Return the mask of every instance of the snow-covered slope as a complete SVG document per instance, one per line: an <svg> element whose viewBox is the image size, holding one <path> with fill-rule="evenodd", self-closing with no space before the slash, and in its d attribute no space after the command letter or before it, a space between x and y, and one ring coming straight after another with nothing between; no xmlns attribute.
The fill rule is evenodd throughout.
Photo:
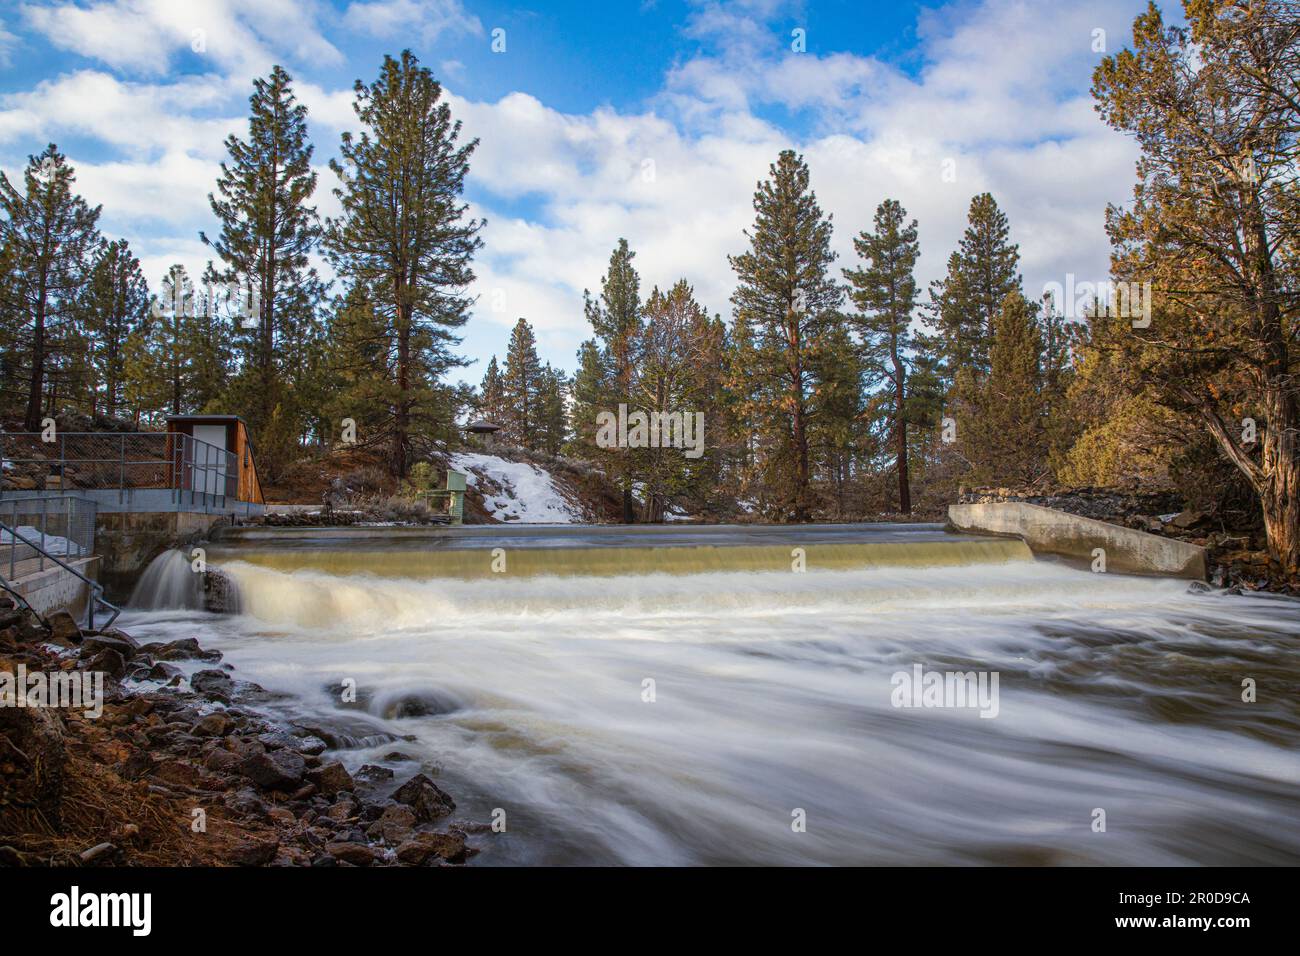
<svg viewBox="0 0 1300 956"><path fill-rule="evenodd" d="M450 456L449 463L452 468L467 475L467 484L481 493L485 509L498 521L526 523L577 523L585 520L582 509L570 501L562 494L553 478L547 471L526 462L513 462L496 456L478 453L459 453Z"/></svg>

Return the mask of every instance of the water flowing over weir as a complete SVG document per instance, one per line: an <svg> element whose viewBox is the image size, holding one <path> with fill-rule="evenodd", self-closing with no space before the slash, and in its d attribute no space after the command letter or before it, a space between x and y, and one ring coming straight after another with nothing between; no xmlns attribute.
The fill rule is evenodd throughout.
<svg viewBox="0 0 1300 956"><path fill-rule="evenodd" d="M222 650L243 676L290 696L293 717L308 722L349 721L357 747L338 752L349 768L386 761L402 777L423 767L457 797L460 818L488 821L495 807L507 810L508 832L484 837L481 863L970 863L1143 864L1300 862L1300 758L1300 604L1270 597L1188 593L1185 581L1097 574L1031 558L1015 540L953 538L917 525L910 530L783 529L770 535L682 532L668 548L652 536L532 532L532 545L492 531L464 536L459 547L411 535L252 537L209 548L208 557L238 588L241 614L201 613L185 555L169 556L139 600L172 609L131 609L124 626L146 641L191 636ZM919 666L935 671L997 673L999 698L995 718L972 708L897 707L895 677ZM357 681L358 702L341 707L334 687L347 677ZM506 548L506 573L484 572L493 547ZM805 550L807 573L791 572L792 548ZM1241 701L1243 678L1257 682L1258 701ZM1107 832L1091 830L1096 808L1106 810ZM806 833L790 827L796 809L807 815Z"/></svg>

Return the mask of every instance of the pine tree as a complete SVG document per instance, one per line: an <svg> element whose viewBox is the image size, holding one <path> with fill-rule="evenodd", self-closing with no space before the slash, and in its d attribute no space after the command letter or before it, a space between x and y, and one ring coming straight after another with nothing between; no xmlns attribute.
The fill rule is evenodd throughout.
<svg viewBox="0 0 1300 956"><path fill-rule="evenodd" d="M503 379L500 372L496 356L492 355L480 387L478 406L478 413L488 421L499 425L504 419L506 405Z"/></svg>
<svg viewBox="0 0 1300 956"><path fill-rule="evenodd" d="M1009 242L1009 224L991 194L984 193L973 197L969 210L968 225L958 248L949 258L947 276L931 284L931 324L942 344L945 375L950 383L955 382L960 372L966 370L976 382L988 373L989 353L997 314L1006 295L1021 288L1018 246Z"/></svg>
<svg viewBox="0 0 1300 956"><path fill-rule="evenodd" d="M995 332L990 354L991 368L987 379L981 383L977 399L965 420L959 422L958 434L977 479L996 482L1030 483L1041 477L1046 472L1045 411L1042 370L1043 342L1031 306L1017 291L1005 297L995 319Z"/></svg>
<svg viewBox="0 0 1300 956"><path fill-rule="evenodd" d="M600 401L612 412L619 404L631 402L638 344L643 328L642 307L639 294L639 276L631 261L635 258L626 239L620 238L611 255L607 272L602 281L601 296L597 299L584 289L584 311L601 347L601 359L607 371ZM633 521L632 476L628 457L614 450L602 452L599 457L609 476L621 486L623 495L623 521Z"/></svg>
<svg viewBox="0 0 1300 956"><path fill-rule="evenodd" d="M836 255L830 249L832 218L823 215L809 186L808 166L789 149L770 168L770 179L758 184L753 203L756 215L753 232L745 232L751 243L750 251L728 258L739 279L732 301L736 317L747 322L753 332L760 376L776 386L757 398L761 406L758 427L769 432L770 447L766 467L780 510L797 520L807 520L813 507L808 432L809 398L817 383L809 358L835 320L843 292L828 274Z"/></svg>
<svg viewBox="0 0 1300 956"><path fill-rule="evenodd" d="M399 398L392 372L393 341L389 324L379 312L365 283L353 283L333 304L324 364L328 371L330 387L324 401L324 416L330 427L328 434L334 434L343 419L350 418L355 423L358 443L369 446L378 436L388 435L392 421L392 410Z"/></svg>
<svg viewBox="0 0 1300 956"><path fill-rule="evenodd" d="M122 408L127 339L147 322L150 304L150 295L138 261L132 254L126 239L101 244L90 267L88 279L82 293L79 310L81 322L91 335L91 357L96 375L97 391L102 397L102 407L109 416L116 416Z"/></svg>
<svg viewBox="0 0 1300 956"><path fill-rule="evenodd" d="M566 401L569 385L564 373L547 363L542 367L538 395L536 449L552 457L558 455L568 440L568 424Z"/></svg>
<svg viewBox="0 0 1300 956"><path fill-rule="evenodd" d="M602 360L600 349L595 340L590 339L583 342L577 353L577 369L570 388L572 402L570 413L570 430L567 451L576 457L595 462L603 459L605 452L596 445L597 415L606 408L606 399L608 392L606 369Z"/></svg>
<svg viewBox="0 0 1300 956"><path fill-rule="evenodd" d="M861 339L865 361L886 382L901 514L910 514L911 502L908 460L907 368L914 345L910 331L910 323L916 306L917 290L913 272L919 255L916 220L907 223L905 209L896 201L888 198L875 210L875 233L862 232L854 241L855 250L868 266L843 271L851 287L850 296L860 312L849 319Z"/></svg>
<svg viewBox="0 0 1300 956"><path fill-rule="evenodd" d="M325 288L308 259L322 233L316 211L309 203L318 182L311 165L313 149L307 138L307 108L296 101L288 72L276 65L268 77L253 80L247 140L231 135L225 142L230 161L222 163L216 194L209 194L210 205L221 226L217 238L199 234L221 259L222 267L209 269L208 282L239 286L243 300L235 304L239 317L232 336L241 358L241 372L232 384L234 404L243 409L248 425L258 440L264 467L285 454L300 422L283 422L278 430L291 432L273 439L265 433L278 406L284 415L292 396L288 380L304 366L319 331L315 316Z"/></svg>
<svg viewBox="0 0 1300 956"><path fill-rule="evenodd" d="M51 363L66 355L70 347L79 292L85 280L89 255L100 240L96 227L101 207L92 208L72 190L75 173L55 145L51 143L41 154L30 157L24 175L21 193L0 171L0 246L9 265L8 283L0 293L4 300L3 313L26 358L23 371L27 383L24 427L31 431L39 430L46 396L46 374Z"/></svg>
<svg viewBox="0 0 1300 956"><path fill-rule="evenodd" d="M505 402L504 430L510 441L527 448L534 448L539 433L541 410L542 367L536 351L535 338L531 327L522 316L512 330L502 379Z"/></svg>
<svg viewBox="0 0 1300 956"><path fill-rule="evenodd" d="M452 331L464 325L473 299L465 293L474 276L470 260L481 245L479 221L465 218L467 206L460 199L476 140L459 146L461 124L453 120L440 85L408 49L396 60L386 56L378 79L368 86L357 80L355 110L364 130L357 136L344 132L340 149L342 160L329 164L342 183L336 191L343 215L327 224L326 245L336 270L370 287L373 304L391 327L395 350L396 396L392 412L393 472L404 477L410 460L414 410L421 399L431 398L433 386L448 369L467 364L451 351L461 341Z"/></svg>

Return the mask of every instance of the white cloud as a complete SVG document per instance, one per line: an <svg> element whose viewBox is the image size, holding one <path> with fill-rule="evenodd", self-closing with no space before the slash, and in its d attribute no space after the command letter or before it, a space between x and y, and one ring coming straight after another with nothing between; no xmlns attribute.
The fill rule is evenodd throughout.
<svg viewBox="0 0 1300 956"><path fill-rule="evenodd" d="M379 38L391 38L415 33L426 43L432 43L443 35L482 35L483 29L480 19L466 11L460 0L357 0L349 5L344 16L344 23L349 27Z"/></svg>
<svg viewBox="0 0 1300 956"><path fill-rule="evenodd" d="M291 0L204 0L200 3L178 3L173 0L103 0L85 7L72 2L26 3L21 7L26 23L58 48L92 58L114 68L155 75L166 74L178 53L201 57L218 69L233 70L245 78L266 72L279 56L288 55L296 62L342 63L342 55L321 33L316 23L316 3Z"/></svg>
<svg viewBox="0 0 1300 956"><path fill-rule="evenodd" d="M18 45L18 37L6 30L3 21L0 21L0 67L7 68L11 65L13 48Z"/></svg>
<svg viewBox="0 0 1300 956"><path fill-rule="evenodd" d="M686 30L701 49L665 72L662 92L639 109L564 113L521 90L487 102L446 94L467 138L480 137L469 178L475 214L488 219L474 290L481 298L466 332L468 353L484 358L503 349L509 328L520 315L535 324L543 356L572 370L576 345L590 334L582 313L582 288L597 289L615 241L626 236L636 253L645 292L685 277L707 309L727 315L734 281L726 256L744 250L754 188L783 147L805 154L822 209L833 214L841 267L853 265L852 236L870 225L877 203L897 197L919 222L922 250L917 276L923 285L940 275L961 234L971 196L991 190L1009 216L1030 296L1069 270L1083 277L1104 276L1109 248L1101 225L1105 204L1129 198L1134 149L1097 119L1087 94L1093 28L1122 37L1141 0L1101 0L1086 10L1018 0L962 1L923 16L916 70L875 57L817 47L819 35L810 34L808 53L791 53L786 28L766 25L784 6L777 0L698 7ZM298 7L286 0L213 0L202 9L222 26L209 35L213 71L134 82L92 68L64 74L0 98L0 144L29 147L52 138L86 137L104 144L110 155L88 162L72 156L88 199L104 204L106 228L119 229L146 257L151 282L178 259L197 275L208 255L196 232L213 227L205 196L213 187L226 133L243 130L250 69L273 52L334 48L316 33L315 6L307 6L301 31L273 29ZM187 20L162 0L103 0L81 8L62 3L25 6L28 22L67 32L51 42L113 64L148 72L189 41ZM353 3L337 21L354 31L380 34L481 33L479 21L456 3L385 2ZM343 130L356 129L351 90L322 85L309 69L295 87L308 112L321 176L316 201L324 216L337 211L334 174L324 168ZM231 37L247 38L250 49L235 57L228 48ZM773 118L794 114L797 134ZM115 16L140 12L128 30ZM454 81L458 69L444 62L440 72ZM955 182L941 175L951 159ZM464 374L477 382L482 364Z"/></svg>

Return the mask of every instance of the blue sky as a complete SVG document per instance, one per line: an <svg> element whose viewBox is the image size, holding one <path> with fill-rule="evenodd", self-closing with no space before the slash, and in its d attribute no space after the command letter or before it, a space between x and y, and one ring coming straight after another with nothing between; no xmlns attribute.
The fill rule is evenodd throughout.
<svg viewBox="0 0 1300 956"><path fill-rule="evenodd" d="M152 284L177 260L197 275L208 257L197 232L214 228L207 204L227 132L242 132L250 80L280 62L291 72L308 111L321 174L317 202L323 215L335 213L334 175L324 168L344 130L353 128L351 83L374 78L382 55L409 46L444 83L454 113L480 141L466 193L475 213L489 220L474 290L480 297L461 350L479 362L462 374L476 382L489 354L502 352L509 327L521 315L535 324L543 357L570 371L585 330L581 290L597 287L611 248L624 235L637 252L644 290L687 277L708 310L728 315L732 280L725 256L742 250L754 184L783 147L805 154L822 207L833 214L841 266L853 265L851 241L883 198L896 197L920 223L922 283L938 276L961 231L971 195L991 190L1005 209L1022 252L1026 291L1034 296L1046 282L1105 278L1108 249L1101 224L1107 202L1124 202L1132 192L1134 148L1096 119L1087 93L1098 58L1124 44L1142 1L968 0L922 3L653 0L623 2L476 3L465 0L27 0L0 8L0 167L11 175L49 140L70 155L87 199L103 205L102 229L130 240ZM493 52L497 30L504 30L505 51Z"/></svg>

